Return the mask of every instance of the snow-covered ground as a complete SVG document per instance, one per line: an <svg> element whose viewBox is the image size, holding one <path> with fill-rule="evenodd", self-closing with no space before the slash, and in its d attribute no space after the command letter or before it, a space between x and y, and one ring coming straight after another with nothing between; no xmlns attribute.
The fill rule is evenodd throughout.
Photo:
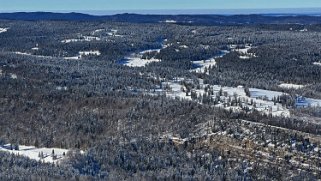
<svg viewBox="0 0 321 181"><path fill-rule="evenodd" d="M150 50L145 50L140 52L140 54L150 53L155 52L159 53L161 49L148 49Z"/></svg>
<svg viewBox="0 0 321 181"><path fill-rule="evenodd" d="M88 51L80 51L78 54L78 55L70 57L60 57L67 60L76 60L80 59L84 56L94 55L95 56L100 56L101 54L101 52L97 50L92 50ZM36 55L30 54L32 53L20 52L14 52L15 54L20 55L31 56L41 58L55 58L51 56Z"/></svg>
<svg viewBox="0 0 321 181"><path fill-rule="evenodd" d="M119 61L119 65L120 64L131 67L143 67L150 63L155 62L162 62L160 61L162 60L153 58L149 59L143 59L143 55L147 53L151 53L153 52L160 53L161 50L168 47L169 46L171 46L171 44L163 44L161 49L150 49L142 51L138 53L134 53L129 56L125 57L123 60ZM167 42L167 39L165 39L164 42Z"/></svg>
<svg viewBox="0 0 321 181"><path fill-rule="evenodd" d="M168 23L177 23L177 21L173 20L166 20L163 22Z"/></svg>
<svg viewBox="0 0 321 181"><path fill-rule="evenodd" d="M48 163L59 163L63 158L64 160L65 156L69 150L65 149L55 148L37 148L33 146L29 146L19 145L19 150L17 150L11 149L11 145L9 144L4 145L0 146L0 151L3 151L22 156L25 156L31 159L32 159L45 162Z"/></svg>
<svg viewBox="0 0 321 181"><path fill-rule="evenodd" d="M11 73L10 76L12 79L17 79L19 77L15 74Z"/></svg>
<svg viewBox="0 0 321 181"><path fill-rule="evenodd" d="M118 30L114 29L111 29L110 32L107 33L108 36L119 37L123 37L123 35L118 34Z"/></svg>
<svg viewBox="0 0 321 181"><path fill-rule="evenodd" d="M186 45L180 45L179 47L185 49L187 49L190 48Z"/></svg>
<svg viewBox="0 0 321 181"><path fill-rule="evenodd" d="M200 73L204 73L206 68L209 68L211 66L216 66L216 62L214 58L210 58L212 59L204 60L197 61L193 61L191 62L197 66L197 68L190 70L193 72Z"/></svg>
<svg viewBox="0 0 321 181"><path fill-rule="evenodd" d="M34 55L30 53L22 52L12 52L18 55L31 56L41 58L54 58L52 56L48 56L38 55Z"/></svg>
<svg viewBox="0 0 321 181"><path fill-rule="evenodd" d="M285 93L280 92L267 90L252 88L248 89L250 90L251 96L253 98L262 98L266 97L270 100L271 100L275 97L277 97L282 95Z"/></svg>
<svg viewBox="0 0 321 181"><path fill-rule="evenodd" d="M101 54L101 52L97 50L93 50L89 51L80 51L78 55L77 56L67 57L63 57L64 59L69 60L76 60L80 59L84 56L88 56L91 55L96 56L100 56Z"/></svg>
<svg viewBox="0 0 321 181"><path fill-rule="evenodd" d="M191 70L191 72L201 73L205 73L205 69L209 68L211 66L216 66L216 62L215 59L217 59L217 58L225 56L225 55L230 52L225 50L221 51L220 55L216 56L213 58L208 59L208 60L192 61L192 62L197 68Z"/></svg>
<svg viewBox="0 0 321 181"><path fill-rule="evenodd" d="M251 45L245 45L245 47L243 48L237 48L237 45L230 45L230 49L233 51L235 51L239 53L240 54L239 58L242 59L249 59L253 57L255 57L257 56L253 53L249 53L249 50L253 48Z"/></svg>
<svg viewBox="0 0 321 181"><path fill-rule="evenodd" d="M87 42L96 41L100 41L101 39L101 38L93 36L83 36L79 38L69 39L62 40L61 43L65 43L80 42Z"/></svg>
<svg viewBox="0 0 321 181"><path fill-rule="evenodd" d="M321 100L319 99L306 98L305 100L308 104L309 106L314 107L320 107L321 105Z"/></svg>
<svg viewBox="0 0 321 181"><path fill-rule="evenodd" d="M2 33L7 32L8 28L0 28L0 33Z"/></svg>
<svg viewBox="0 0 321 181"><path fill-rule="evenodd" d="M321 66L321 62L315 62L312 64L319 66Z"/></svg>
<svg viewBox="0 0 321 181"><path fill-rule="evenodd" d="M98 33L105 31L105 29L96 29L98 30L94 30L91 34L93 36L97 34Z"/></svg>
<svg viewBox="0 0 321 181"><path fill-rule="evenodd" d="M79 54L81 56L96 55L97 56L101 55L100 51L96 50L94 51L80 51Z"/></svg>
<svg viewBox="0 0 321 181"><path fill-rule="evenodd" d="M279 87L289 89L300 89L305 87L305 85L293 84L285 83L283 83L279 85Z"/></svg>
<svg viewBox="0 0 321 181"><path fill-rule="evenodd" d="M57 85L56 90L60 91L64 90L64 91L68 90L68 87L64 86L58 86Z"/></svg>
<svg viewBox="0 0 321 181"><path fill-rule="evenodd" d="M70 57L62 57L66 60L77 60L81 58L80 56L74 56Z"/></svg>
<svg viewBox="0 0 321 181"><path fill-rule="evenodd" d="M299 30L301 32L307 32L309 30L306 28Z"/></svg>
<svg viewBox="0 0 321 181"><path fill-rule="evenodd" d="M220 55L213 58L211 58L207 60L193 61L192 63L196 65L197 68L196 68L190 71L193 71L191 72L204 73L205 69L210 67L211 66L216 66L216 64L215 59L221 57L222 57L229 53L230 51L224 50L222 50ZM253 47L250 45L246 45L245 48L237 48L237 45L230 45L229 47L232 52L233 51L240 53L239 58L244 59L249 59L257 56L253 53L249 53L248 51ZM203 47L205 48L205 49L210 47L208 45Z"/></svg>
<svg viewBox="0 0 321 181"><path fill-rule="evenodd" d="M164 86L170 89L165 90L165 94L167 97L174 98L172 99L178 98L186 100L192 100L190 96L186 96L186 93L181 90L184 88L183 86L176 82L164 82L163 84L163 88Z"/></svg>
<svg viewBox="0 0 321 181"><path fill-rule="evenodd" d="M214 99L218 96L220 91L222 91L222 95L220 97L220 102L214 106L218 107L222 107L229 110L231 109L236 112L242 111L242 108L238 105L229 105L228 100L232 100L238 99L241 103L243 107L248 107L250 111L254 109L265 114L270 114L273 116L277 116L290 117L290 111L285 107L278 103L275 104L272 100L275 97L283 95L285 93L279 92L266 90L254 88L249 89L251 96L252 97L248 97L245 93L243 86L233 87L226 87L218 85L213 85L203 84L200 78L200 89L195 88L190 92L186 94L186 87L180 83L185 79L180 78L176 78L175 80L164 82L162 84L162 89L153 90L151 94L156 95L163 94L170 98L178 98L182 100L192 100L191 92L197 93L196 94L199 98L193 101L195 101L202 104L202 97L205 92L204 88L207 87L213 91L213 95L210 96ZM321 105L321 100L319 101L320 105ZM317 105L317 102L313 103Z"/></svg>
<svg viewBox="0 0 321 181"><path fill-rule="evenodd" d="M143 67L150 63L155 62L160 62L161 60L153 58L151 59L141 59L143 58L139 55L133 55L129 57L126 57L124 63L121 64L131 67Z"/></svg>

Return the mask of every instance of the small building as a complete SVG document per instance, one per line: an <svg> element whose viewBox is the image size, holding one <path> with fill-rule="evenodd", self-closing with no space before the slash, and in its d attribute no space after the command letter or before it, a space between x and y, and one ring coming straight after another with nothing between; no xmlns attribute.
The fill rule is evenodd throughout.
<svg viewBox="0 0 321 181"><path fill-rule="evenodd" d="M305 108L309 107L309 105L308 101L306 101L305 97L301 96L297 96L296 98L295 105L296 108Z"/></svg>

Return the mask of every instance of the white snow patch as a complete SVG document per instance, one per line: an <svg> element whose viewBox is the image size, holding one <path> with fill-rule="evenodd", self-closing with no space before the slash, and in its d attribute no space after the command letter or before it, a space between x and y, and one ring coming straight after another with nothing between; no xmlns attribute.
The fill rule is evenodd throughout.
<svg viewBox="0 0 321 181"><path fill-rule="evenodd" d="M96 55L97 56L101 55L100 51L96 50L94 51L80 51L79 54L81 56Z"/></svg>
<svg viewBox="0 0 321 181"><path fill-rule="evenodd" d="M245 59L243 60L247 59L250 59L251 57L244 55L246 56L239 56L240 59Z"/></svg>
<svg viewBox="0 0 321 181"><path fill-rule="evenodd" d="M321 66L321 62L314 62L313 65Z"/></svg>
<svg viewBox="0 0 321 181"><path fill-rule="evenodd" d="M25 55L32 56L32 54L23 52L14 52L15 54L20 55Z"/></svg>
<svg viewBox="0 0 321 181"><path fill-rule="evenodd" d="M287 83L283 83L279 85L279 87L289 89L300 89L305 87L305 85L293 84Z"/></svg>
<svg viewBox="0 0 321 181"><path fill-rule="evenodd" d="M94 55L95 56L99 56L101 55L100 51L96 50L95 51L91 50L93 51L80 51L78 56L66 57L64 57L64 59L69 60L78 60L82 58L84 56Z"/></svg>
<svg viewBox="0 0 321 181"><path fill-rule="evenodd" d="M163 22L168 23L177 23L177 21L173 20L166 20Z"/></svg>
<svg viewBox="0 0 321 181"><path fill-rule="evenodd" d="M3 151L8 152L12 154L18 155L25 156L29 158L34 160L41 161L48 163L58 163L65 158L65 156L69 150L65 149L55 148L37 148L33 146L29 146L19 145L19 150L12 150L10 144L5 144L7 145L0 146L0 151ZM55 152L54 153L54 154L51 153Z"/></svg>
<svg viewBox="0 0 321 181"><path fill-rule="evenodd" d="M247 54L248 52L252 47L247 45L247 46L244 47L246 48L236 48L233 50L243 54Z"/></svg>
<svg viewBox="0 0 321 181"><path fill-rule="evenodd" d="M210 67L211 66L216 66L216 62L215 59L221 57L225 56L225 55L230 52L229 51L223 50L222 52L221 50L221 55L216 56L213 58L208 59L208 60L192 61L192 63L196 65L197 66L199 67L196 68L191 70L191 72L201 73L205 73L205 69Z"/></svg>
<svg viewBox="0 0 321 181"><path fill-rule="evenodd" d="M90 34L94 35L103 31L105 31L105 29L98 29L96 30L95 30Z"/></svg>
<svg viewBox="0 0 321 181"><path fill-rule="evenodd" d="M128 62L123 65L125 65L131 67L143 67L150 63L155 62L160 62L161 60L153 58L151 59L142 59L142 57L141 56L137 56L133 55L129 57L124 58L128 60Z"/></svg>
<svg viewBox="0 0 321 181"><path fill-rule="evenodd" d="M12 52L18 55L30 56L40 58L55 58L52 56L48 56L38 55L34 55L30 53L22 52Z"/></svg>
<svg viewBox="0 0 321 181"><path fill-rule="evenodd" d="M271 114L272 116L276 116L289 117L290 113L288 109L280 104L272 102L272 98L284 93L272 91L253 88L250 91L252 95L251 97L246 96L243 86L233 87L225 87L218 85L213 85L203 84L203 79L199 79L200 85L199 89L195 87L188 93L186 93L186 88L181 82L185 80L182 78L176 78L176 79L162 83L162 89L150 91L151 95L165 95L170 98L178 98L184 100L188 100L192 101L191 94L192 91L199 97L193 101L202 104L202 97L205 92L204 88L207 87L213 91L213 95L210 96L214 99L218 96L220 91L222 90L222 95L218 97L220 97L220 102L214 106L221 107L228 110L232 110L235 112L241 112L242 108L238 105L228 105L229 100L234 101L232 100L238 99L244 107L245 106L249 108L249 110L256 110L262 113L267 114Z"/></svg>
<svg viewBox="0 0 321 181"><path fill-rule="evenodd" d="M160 53L161 49L149 49L147 50L142 51L138 54L142 54L155 52Z"/></svg>
<svg viewBox="0 0 321 181"><path fill-rule="evenodd" d="M4 33L7 32L8 28L0 28L0 33Z"/></svg>
<svg viewBox="0 0 321 181"><path fill-rule="evenodd" d="M107 33L108 36L121 37L123 37L123 35L116 34L118 33L118 30L114 29L111 29L110 32Z"/></svg>
<svg viewBox="0 0 321 181"><path fill-rule="evenodd" d="M65 91L69 89L65 86L61 87L63 86L58 86L57 85L56 90L60 91L64 90Z"/></svg>
<svg viewBox="0 0 321 181"><path fill-rule="evenodd" d="M190 96L186 96L186 93L182 91L183 87L182 85L181 85L177 82L163 82L163 85L162 86L166 88L165 90L165 94L167 97L174 98L178 98L186 100L192 100Z"/></svg>
<svg viewBox="0 0 321 181"><path fill-rule="evenodd" d="M214 58L210 58L212 59L204 60L196 61L192 61L192 63L200 67L197 68L190 71L198 73L203 73L206 71L204 70L212 66L216 66L216 62Z"/></svg>
<svg viewBox="0 0 321 181"><path fill-rule="evenodd" d="M257 56L253 53L249 53L249 50L252 49L252 45L245 45L245 47L243 48L237 48L237 45L230 45L230 49L233 51L235 51L239 53L240 54L239 58L242 59L247 60L245 59L249 59L253 57L255 57Z"/></svg>
<svg viewBox="0 0 321 181"><path fill-rule="evenodd" d="M63 43L68 43L82 41L79 39L66 39L61 41Z"/></svg>
<svg viewBox="0 0 321 181"><path fill-rule="evenodd" d="M83 36L84 40L87 41L100 41L101 39L99 37L89 36Z"/></svg>
<svg viewBox="0 0 321 181"><path fill-rule="evenodd" d="M182 45L178 47L186 49L190 48L186 45Z"/></svg>
<svg viewBox="0 0 321 181"><path fill-rule="evenodd" d="M71 57L64 57L65 60L77 60L81 58L80 56L75 56Z"/></svg>
<svg viewBox="0 0 321 181"><path fill-rule="evenodd" d="M65 43L80 42L87 42L96 41L100 41L101 39L101 38L93 36L83 36L77 39L66 39L61 41L61 43Z"/></svg>
<svg viewBox="0 0 321 181"><path fill-rule="evenodd" d="M251 97L254 98L262 98L266 97L268 100L272 100L275 96L276 97L286 94L285 93L274 91L260 89L254 88L250 88L249 91L250 89Z"/></svg>
<svg viewBox="0 0 321 181"><path fill-rule="evenodd" d="M15 74L12 74L11 72L10 77L13 79L17 79L19 77Z"/></svg>
<svg viewBox="0 0 321 181"><path fill-rule="evenodd" d="M173 45L171 44L163 44L161 49L150 49L142 51L138 53L134 53L129 56L125 57L123 61L125 62L120 64L122 64L131 67L143 67L150 63L155 62L162 62L160 61L162 60L153 58L149 59L143 59L143 55L146 53L151 53L153 52L160 53L161 50L168 47L169 46ZM167 39L164 39L164 42L167 42Z"/></svg>
<svg viewBox="0 0 321 181"><path fill-rule="evenodd" d="M310 107L320 107L321 105L321 100L320 99L306 98L305 99L305 100L308 104Z"/></svg>

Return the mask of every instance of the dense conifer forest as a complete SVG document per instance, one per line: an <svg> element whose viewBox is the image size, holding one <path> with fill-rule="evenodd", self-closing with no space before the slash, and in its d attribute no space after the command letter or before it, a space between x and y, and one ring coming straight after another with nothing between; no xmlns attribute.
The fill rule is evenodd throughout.
<svg viewBox="0 0 321 181"><path fill-rule="evenodd" d="M55 20L0 20L0 149L0 180L275 180L321 180L321 110L318 102L321 98L321 18L312 17L310 24L297 24L286 18L276 24L277 19L264 17L268 23L239 24L229 23L230 19L224 24L192 23L177 23L170 21L144 22L131 22L123 20L86 19L81 21ZM39 160L10 152L14 150L18 151L22 144L41 148L53 148L51 156L57 163L44 162L43 153L39 153ZM70 150L60 159L56 158L54 148ZM254 92L267 90L275 94L269 98L269 94L254 97ZM308 102L301 108L298 101L302 96ZM4 151L5 145L11 145L10 150ZM152 18L173 18L173 16L157 17Z"/></svg>

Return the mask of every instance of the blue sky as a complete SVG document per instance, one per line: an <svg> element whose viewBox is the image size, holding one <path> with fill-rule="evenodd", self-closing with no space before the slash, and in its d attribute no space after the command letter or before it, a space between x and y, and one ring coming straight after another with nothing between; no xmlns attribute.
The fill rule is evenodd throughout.
<svg viewBox="0 0 321 181"><path fill-rule="evenodd" d="M67 11L88 10L92 11L99 10L156 10L163 9L161 10L172 9L255 9L286 8L321 8L321 0L0 0L0 11L53 11L62 10Z"/></svg>

